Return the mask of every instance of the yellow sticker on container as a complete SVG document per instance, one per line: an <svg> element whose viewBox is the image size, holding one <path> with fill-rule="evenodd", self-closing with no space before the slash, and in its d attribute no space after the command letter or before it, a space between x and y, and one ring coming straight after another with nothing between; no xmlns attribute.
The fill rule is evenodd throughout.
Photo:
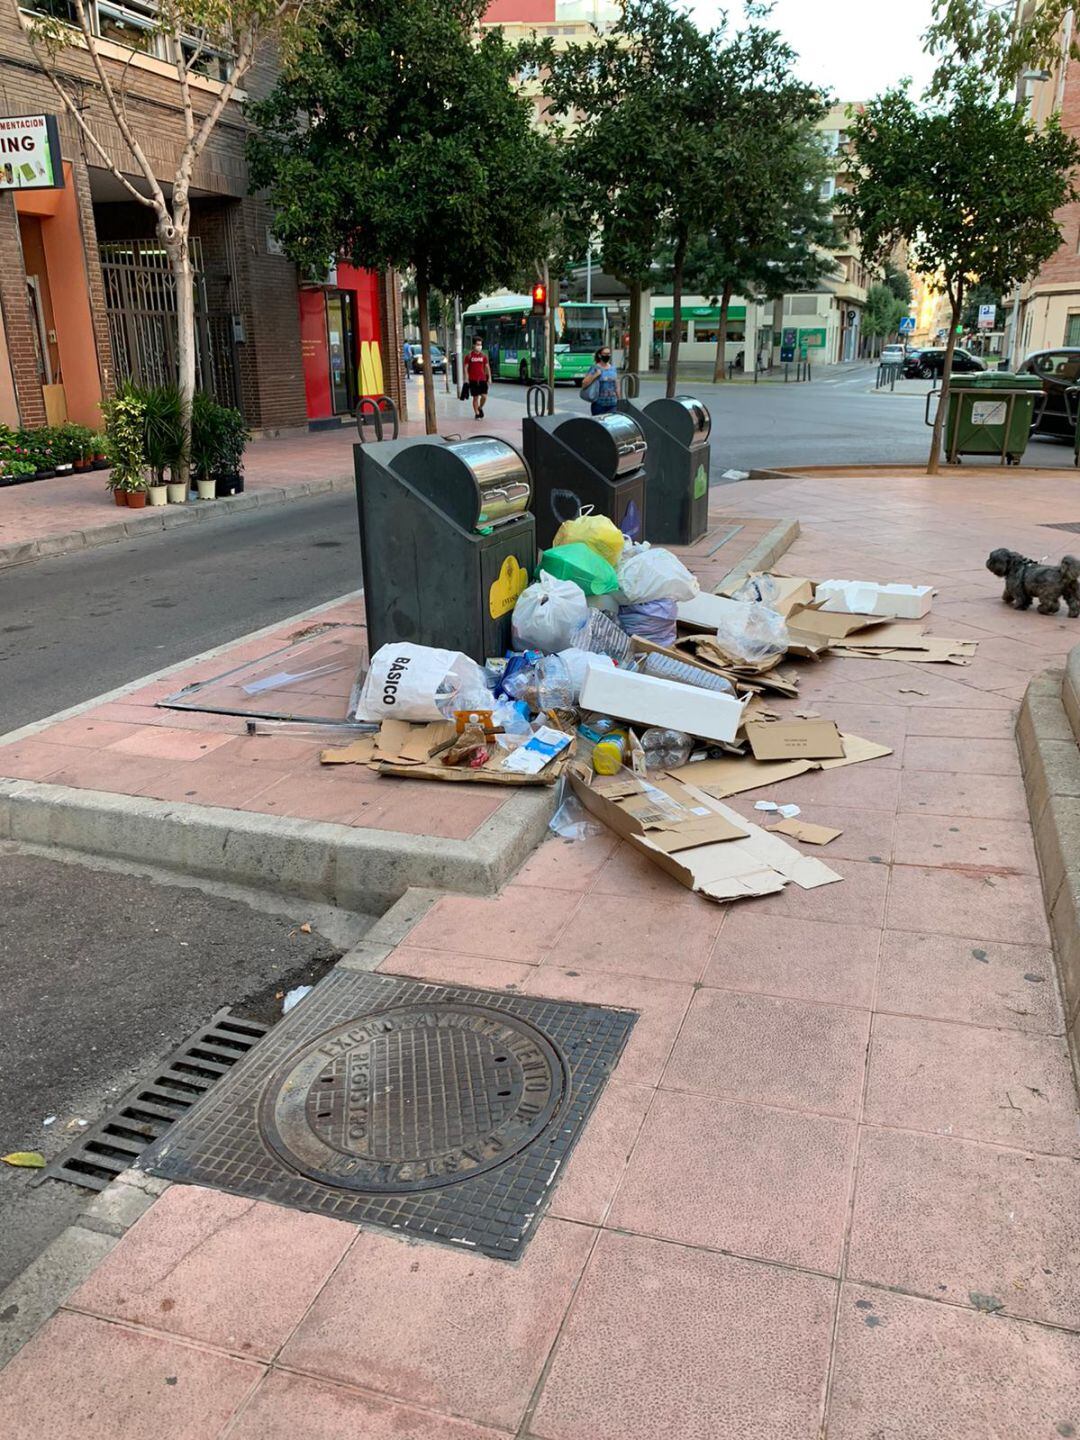
<svg viewBox="0 0 1080 1440"><path fill-rule="evenodd" d="M498 576L491 586L489 592L489 609L491 618L498 619L512 610L528 582L527 573L514 556L508 556L503 563Z"/></svg>

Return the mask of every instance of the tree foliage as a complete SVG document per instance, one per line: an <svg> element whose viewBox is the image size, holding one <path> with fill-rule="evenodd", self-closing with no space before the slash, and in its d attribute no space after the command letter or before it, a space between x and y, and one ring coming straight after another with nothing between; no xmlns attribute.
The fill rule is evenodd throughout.
<svg viewBox="0 0 1080 1440"><path fill-rule="evenodd" d="M579 124L571 137L572 165L584 203L600 236L605 266L631 285L631 299L651 277L654 258L663 245L670 251L674 320L667 389L673 394L678 359L681 301L687 259L696 237L712 236L717 275L747 266L738 256L772 249L778 263L781 249L775 235L788 192L777 194L785 154L792 160L807 123L824 112L819 94L792 75L793 52L765 22L769 6L751 2L746 8L749 22L741 32L729 33L726 20L704 33L670 0L627 0L614 31L590 44L558 51L550 40L532 47L531 57L544 71L553 116L573 117Z"/></svg>
<svg viewBox="0 0 1080 1440"><path fill-rule="evenodd" d="M425 413L428 431L436 429L428 344L428 297L432 285L467 302L505 283L534 257L556 183L551 145L531 126L531 107L514 82L519 61L498 30L474 34L485 0L332 0L312 21L270 97L250 108L258 130L248 146L253 182L267 189L275 211L274 230L289 255L307 270L322 271L335 254L363 267L415 270L425 377Z"/></svg>
<svg viewBox="0 0 1080 1440"><path fill-rule="evenodd" d="M907 313L907 304L899 299L887 282L878 282L869 287L862 319L862 332L869 339L885 340L896 331L901 317Z"/></svg>
<svg viewBox="0 0 1080 1440"><path fill-rule="evenodd" d="M936 471L955 334L968 287L978 281L1001 293L1034 273L1056 250L1062 237L1054 212L1077 195L1071 176L1080 158L1080 146L1053 120L1040 130L1029 124L1018 106L997 100L971 76L957 86L946 104L916 104L903 91L893 90L869 103L851 124L854 189L840 204L850 224L860 234L864 257L881 264L905 241L911 267L946 293L951 305L950 337L929 470Z"/></svg>
<svg viewBox="0 0 1080 1440"><path fill-rule="evenodd" d="M1037 4L1017 5L1016 0L933 0L932 21L924 37L925 49L939 60L931 84L932 94L943 95L955 86L957 77L976 70L999 95L1012 94L1024 69L1051 69L1064 58L1080 58L1077 33L1074 28L1065 42L1067 19L1074 8L1073 0L1040 0Z"/></svg>
<svg viewBox="0 0 1080 1440"><path fill-rule="evenodd" d="M961 316L960 323L965 331L973 331L977 329L980 306L993 305L997 307L999 318L1002 312L1002 292L990 285L976 282L967 292Z"/></svg>

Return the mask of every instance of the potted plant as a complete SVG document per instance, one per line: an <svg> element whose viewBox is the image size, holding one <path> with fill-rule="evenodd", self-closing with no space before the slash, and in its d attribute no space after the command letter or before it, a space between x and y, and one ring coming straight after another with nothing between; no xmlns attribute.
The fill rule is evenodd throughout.
<svg viewBox="0 0 1080 1440"><path fill-rule="evenodd" d="M100 432L91 432L92 450L92 468L97 469L107 468L108 463L105 436Z"/></svg>
<svg viewBox="0 0 1080 1440"><path fill-rule="evenodd" d="M163 384L138 392L143 403L143 454L151 473L149 484L150 504L165 504L171 497L168 490L180 488L180 502L186 499L185 488L177 479L183 454L184 434L182 419L182 401L179 389L175 384Z"/></svg>
<svg viewBox="0 0 1080 1440"><path fill-rule="evenodd" d="M65 475L73 472L76 453L75 447L66 426L46 427L48 438L55 458L54 467L57 475Z"/></svg>
<svg viewBox="0 0 1080 1440"><path fill-rule="evenodd" d="M105 435L109 462L112 468L106 485L113 493L117 504L139 508L145 505L148 484L145 473L144 446L144 423L145 401L144 395L133 387L127 387L101 405L106 423Z"/></svg>
<svg viewBox="0 0 1080 1440"><path fill-rule="evenodd" d="M68 422L58 428L58 438L66 461L70 461L75 471L84 472L90 468L89 452L91 443L91 432L87 427L72 422Z"/></svg>
<svg viewBox="0 0 1080 1440"><path fill-rule="evenodd" d="M0 423L0 486L6 486L32 479L36 475L37 465L36 458L24 442L22 434Z"/></svg>
<svg viewBox="0 0 1080 1440"><path fill-rule="evenodd" d="M36 463L36 479L53 478L57 473L57 448L53 434L46 426L36 430L19 432L30 458Z"/></svg>
<svg viewBox="0 0 1080 1440"><path fill-rule="evenodd" d="M220 449L222 426L222 409L211 397L200 391L195 394L192 409L191 470L200 499L214 499L216 492L215 471Z"/></svg>
<svg viewBox="0 0 1080 1440"><path fill-rule="evenodd" d="M219 498L242 493L244 488L243 469L243 454L250 435L241 412L231 408L219 406L217 455L213 470L215 482L215 494Z"/></svg>

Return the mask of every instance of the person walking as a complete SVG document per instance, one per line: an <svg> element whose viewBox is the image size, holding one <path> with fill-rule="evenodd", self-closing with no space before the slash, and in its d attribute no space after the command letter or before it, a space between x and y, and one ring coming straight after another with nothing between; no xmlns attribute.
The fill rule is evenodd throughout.
<svg viewBox="0 0 1080 1440"><path fill-rule="evenodd" d="M475 336L471 350L465 358L465 370L475 419L483 418L487 395L492 378L492 374L489 359L483 347L483 337Z"/></svg>
<svg viewBox="0 0 1080 1440"><path fill-rule="evenodd" d="M593 364L582 380L582 396L590 402L592 415L614 412L620 396L618 372L613 363L610 346L605 345L595 352Z"/></svg>

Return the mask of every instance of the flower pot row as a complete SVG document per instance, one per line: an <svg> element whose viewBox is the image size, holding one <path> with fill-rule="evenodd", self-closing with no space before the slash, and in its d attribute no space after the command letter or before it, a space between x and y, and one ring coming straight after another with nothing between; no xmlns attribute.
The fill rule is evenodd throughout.
<svg viewBox="0 0 1080 1440"><path fill-rule="evenodd" d="M137 489L130 489L119 486L111 487L116 505L130 508L159 507L168 504L184 504L189 498L189 489L184 483L169 483L161 485L150 485ZM234 475L207 480L197 480L196 492L198 500L212 500L242 493L244 488L243 475Z"/></svg>

